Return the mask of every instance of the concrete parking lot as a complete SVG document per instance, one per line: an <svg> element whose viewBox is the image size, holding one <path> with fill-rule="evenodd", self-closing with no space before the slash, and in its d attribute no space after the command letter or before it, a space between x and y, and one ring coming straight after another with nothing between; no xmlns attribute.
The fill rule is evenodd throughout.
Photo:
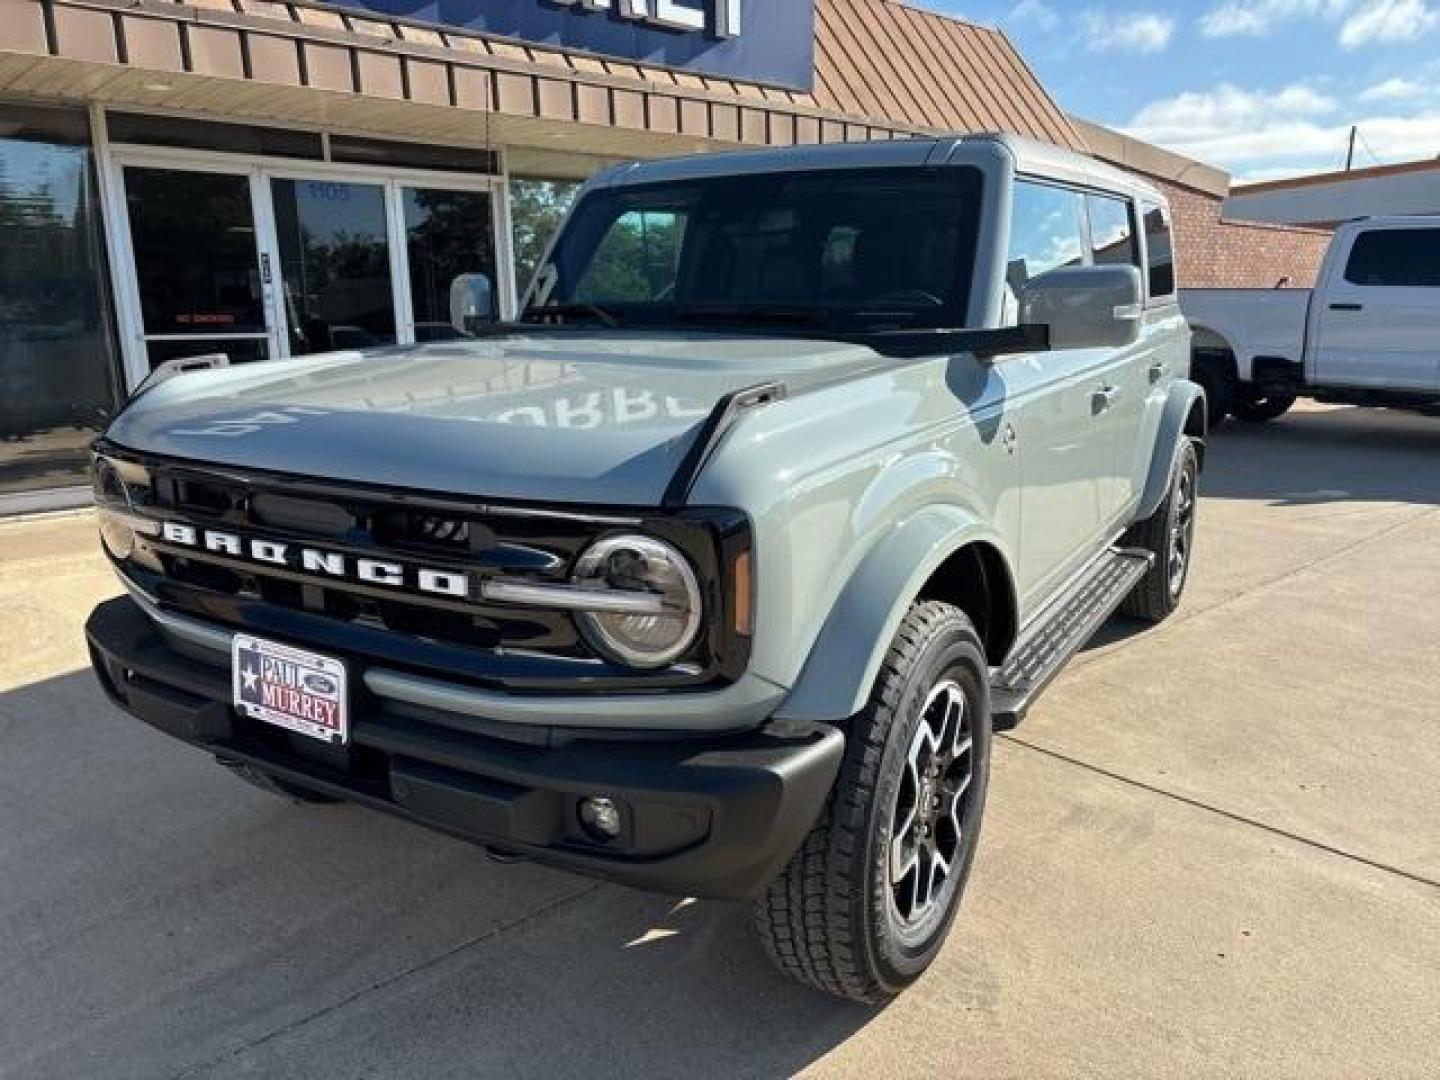
<svg viewBox="0 0 1440 1080"><path fill-rule="evenodd" d="M1440 419L1308 406L1263 429L1230 428L1213 438L1196 579L1180 615L1155 632L1116 622L1083 654L1020 729L999 742L984 839L961 920L937 966L920 985L883 1011L836 1003L773 974L736 906L678 903L527 866L493 865L475 849L354 807L297 808L254 791L107 705L86 670L79 626L94 601L115 591L83 515L0 525L0 1075L8 1077L343 1077L781 1075L1422 1077L1440 1074L1440 451Z"/></svg>

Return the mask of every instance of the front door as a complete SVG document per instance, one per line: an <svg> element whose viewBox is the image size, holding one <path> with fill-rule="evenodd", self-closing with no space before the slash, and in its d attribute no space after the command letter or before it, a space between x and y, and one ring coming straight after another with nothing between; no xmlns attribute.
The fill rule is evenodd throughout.
<svg viewBox="0 0 1440 1080"><path fill-rule="evenodd" d="M234 363L268 359L278 354L271 315L270 269L261 255L253 174L125 164L121 171L133 269L125 295L129 308L127 354L132 357L132 382L166 361L200 354L223 353Z"/></svg>
<svg viewBox="0 0 1440 1080"><path fill-rule="evenodd" d="M1431 392L1440 391L1440 348L1436 344L1435 328L1440 322L1440 226L1372 227L1355 234L1349 252L1337 252L1336 271L1315 293L1314 325L1316 380L1320 385Z"/></svg>

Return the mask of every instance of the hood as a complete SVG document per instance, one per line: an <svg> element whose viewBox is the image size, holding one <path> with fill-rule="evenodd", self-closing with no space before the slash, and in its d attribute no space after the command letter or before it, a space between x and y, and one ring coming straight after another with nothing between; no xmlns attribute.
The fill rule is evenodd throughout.
<svg viewBox="0 0 1440 1080"><path fill-rule="evenodd" d="M248 469L484 498L656 506L717 400L731 391L778 378L795 390L877 362L871 349L832 342L709 334L610 333L595 335L566 332L323 355L179 375L138 396L115 418L107 438L132 450Z"/></svg>

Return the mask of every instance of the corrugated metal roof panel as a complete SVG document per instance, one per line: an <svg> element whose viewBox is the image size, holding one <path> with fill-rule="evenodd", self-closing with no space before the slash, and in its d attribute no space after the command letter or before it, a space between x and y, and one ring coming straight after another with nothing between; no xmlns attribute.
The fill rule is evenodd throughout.
<svg viewBox="0 0 1440 1080"><path fill-rule="evenodd" d="M918 128L966 132L989 130L1017 133L1083 152L1084 142L1003 33L894 0L817 0L815 104L822 108Z"/></svg>

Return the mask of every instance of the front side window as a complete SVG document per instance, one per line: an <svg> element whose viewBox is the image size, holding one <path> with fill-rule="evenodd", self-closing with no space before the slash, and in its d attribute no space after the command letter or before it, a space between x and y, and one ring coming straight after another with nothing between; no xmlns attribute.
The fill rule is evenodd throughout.
<svg viewBox="0 0 1440 1080"><path fill-rule="evenodd" d="M1146 240L1149 281L1148 296L1153 299L1172 296L1175 292L1176 282L1172 235L1168 215L1163 207L1149 203L1141 203L1141 209Z"/></svg>
<svg viewBox="0 0 1440 1080"><path fill-rule="evenodd" d="M1007 260L1007 284L1017 295L1027 282L1059 268L1083 265L1086 260L1083 196L1079 192L1043 184L1021 181L1015 185L1009 250Z"/></svg>
<svg viewBox="0 0 1440 1080"><path fill-rule="evenodd" d="M1128 202L1115 198L1093 194L1087 196L1087 207L1089 213L1093 259L1096 265L1127 265L1140 266L1138 246Z"/></svg>
<svg viewBox="0 0 1440 1080"><path fill-rule="evenodd" d="M952 167L825 170L697 179L596 190L579 203L552 255L553 283L535 302L542 306L589 305L624 323L710 322L822 323L853 331L963 326L968 303L982 183L978 169Z"/></svg>
<svg viewBox="0 0 1440 1080"><path fill-rule="evenodd" d="M1410 229L1389 229L1363 232L1355 241L1346 267L1345 280L1355 285L1379 287L1440 287L1440 228L1414 228Z"/></svg>

